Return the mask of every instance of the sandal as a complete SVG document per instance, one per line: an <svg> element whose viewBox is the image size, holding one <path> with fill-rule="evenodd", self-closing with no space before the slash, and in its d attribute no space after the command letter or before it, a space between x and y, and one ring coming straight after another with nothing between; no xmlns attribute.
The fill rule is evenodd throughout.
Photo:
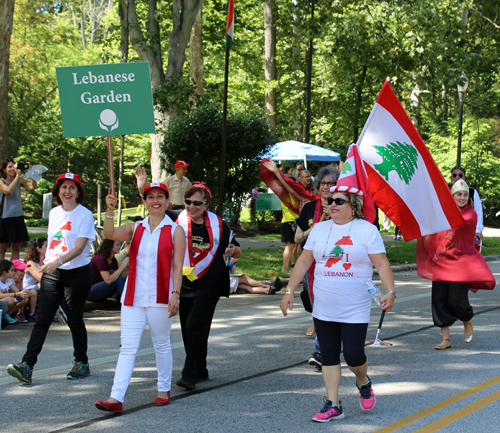
<svg viewBox="0 0 500 433"><path fill-rule="evenodd" d="M451 347L451 340L449 339L443 339L444 345L443 343L439 343L441 344L435 346L435 349L438 350L443 350L447 349Z"/></svg>

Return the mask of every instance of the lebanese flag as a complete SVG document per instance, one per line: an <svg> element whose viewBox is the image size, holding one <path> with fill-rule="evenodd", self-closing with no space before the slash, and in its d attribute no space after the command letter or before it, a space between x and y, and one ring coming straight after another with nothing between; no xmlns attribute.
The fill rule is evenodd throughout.
<svg viewBox="0 0 500 433"><path fill-rule="evenodd" d="M363 199L363 211L366 220L372 223L375 221L376 215L373 199L370 193L369 182L362 158L358 150L358 146L353 143L348 150L347 157L336 185L335 190L341 192L351 192L352 189L360 190L363 194L359 194Z"/></svg>
<svg viewBox="0 0 500 433"><path fill-rule="evenodd" d="M358 140L358 147L364 161L370 184L370 191L377 206L397 225L406 241L453 228L466 224L460 213L447 184L419 134L394 93L387 78Z"/></svg>
<svg viewBox="0 0 500 433"><path fill-rule="evenodd" d="M234 30L234 0L228 0L228 5L227 9L228 13L227 18L227 48L231 48L233 40Z"/></svg>
<svg viewBox="0 0 500 433"><path fill-rule="evenodd" d="M319 195L316 196L311 192L305 188L299 183L292 179L286 176L279 170L279 178L271 171L269 171L265 166L265 162L271 161L265 158L261 161L260 170L260 176L264 182L279 198L284 205L293 212L299 215L301 209L306 202L313 201L319 199ZM300 200L286 189L282 184L287 183L289 187L295 191L301 198Z"/></svg>

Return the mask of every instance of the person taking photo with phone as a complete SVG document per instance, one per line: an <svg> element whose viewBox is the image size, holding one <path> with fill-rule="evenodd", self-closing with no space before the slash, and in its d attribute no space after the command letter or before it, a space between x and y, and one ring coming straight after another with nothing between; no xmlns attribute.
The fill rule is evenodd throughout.
<svg viewBox="0 0 500 433"><path fill-rule="evenodd" d="M0 177L0 215L1 219L0 230L0 260L3 260L10 244L11 248L11 254L10 261L19 259L21 245L24 241L29 242L29 237L25 223L21 197L21 186L26 190L33 190L37 188L37 182L33 180L27 181L24 179L20 178L21 170L19 166L24 163L16 164L12 159L6 158L2 163ZM29 164L24 164L23 168L29 168Z"/></svg>

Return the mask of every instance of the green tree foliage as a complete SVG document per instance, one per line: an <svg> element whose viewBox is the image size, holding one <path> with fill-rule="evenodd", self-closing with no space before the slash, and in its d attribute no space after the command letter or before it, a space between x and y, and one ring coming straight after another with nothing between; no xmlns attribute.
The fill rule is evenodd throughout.
<svg viewBox="0 0 500 433"><path fill-rule="evenodd" d="M466 168L466 182L477 187L481 197L487 193L491 196L484 202L485 210L485 225L499 226L498 218L496 214L500 209L500 142L499 138L500 124L498 120L466 118L463 127L461 165ZM428 147L447 182L449 182L451 169L456 166L457 135L458 128L456 119L451 119L447 122L446 129L447 135L433 133L427 142Z"/></svg>
<svg viewBox="0 0 500 433"><path fill-rule="evenodd" d="M232 224L238 220L242 203L251 193L251 189L260 184L259 171L259 164L262 156L275 141L262 110L250 109L246 107L232 106L227 117L226 152L225 193L224 202L227 207L224 211L225 216ZM213 103L197 109L186 115L177 117L171 124L166 134L162 150L168 161L184 160L190 164L188 176L191 181L205 181L211 190L214 197L212 203L217 205L220 179L220 154L222 127L222 111L220 105ZM173 167L166 167L167 171L173 172Z"/></svg>

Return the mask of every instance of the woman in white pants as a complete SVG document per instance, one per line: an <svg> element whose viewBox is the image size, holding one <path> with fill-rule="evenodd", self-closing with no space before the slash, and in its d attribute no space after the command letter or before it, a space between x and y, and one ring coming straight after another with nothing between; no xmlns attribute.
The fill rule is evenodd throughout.
<svg viewBox="0 0 500 433"><path fill-rule="evenodd" d="M122 413L124 397L132 375L136 354L139 347L144 328L148 323L155 350L158 374L158 393L153 405L162 406L169 404L172 373L172 357L170 341L170 332L173 319L179 309L179 301L182 278L182 269L186 245L184 230L164 214L169 204L167 187L161 183L151 183L144 188L143 201L149 213L148 218L134 224L126 224L120 227L114 227L113 220L117 199L115 195L109 194L106 198L107 210L104 225L104 238L120 241L132 240L129 257L129 273L122 296L121 323L121 347L110 397L107 401L98 400L94 403L98 409L117 413Z"/></svg>

